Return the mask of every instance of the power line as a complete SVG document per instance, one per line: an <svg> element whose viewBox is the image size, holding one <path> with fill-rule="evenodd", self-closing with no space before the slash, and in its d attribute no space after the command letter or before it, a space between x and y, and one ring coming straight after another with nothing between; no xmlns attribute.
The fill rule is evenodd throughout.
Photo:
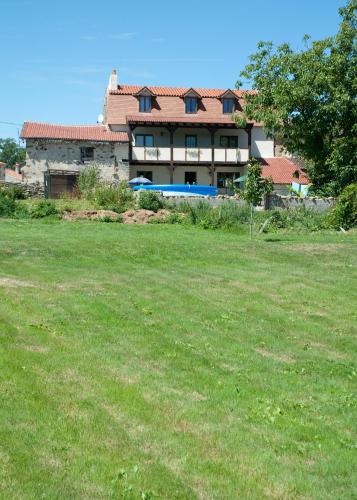
<svg viewBox="0 0 357 500"><path fill-rule="evenodd" d="M16 126L20 126L23 124L10 122L4 121L0 121L0 124L11 125Z"/></svg>

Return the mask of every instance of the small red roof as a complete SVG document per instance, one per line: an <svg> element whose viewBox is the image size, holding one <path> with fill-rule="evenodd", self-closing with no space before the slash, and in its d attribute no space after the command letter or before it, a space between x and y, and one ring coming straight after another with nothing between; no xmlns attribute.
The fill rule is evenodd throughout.
<svg viewBox="0 0 357 500"><path fill-rule="evenodd" d="M266 178L271 177L273 180L274 184L290 184L293 182L306 185L309 181L305 174L298 165L291 160L285 157L277 157L273 158L264 158L262 161L263 164L262 169L262 176ZM294 173L298 173L298 178L293 175Z"/></svg>
<svg viewBox="0 0 357 500"><path fill-rule="evenodd" d="M165 123L194 123L217 124L221 124L234 125L234 122L230 116L231 115L219 117L205 116L204 114L183 116L180 117L164 116L158 113L159 114L150 114L128 115L126 117L128 123L132 122Z"/></svg>
<svg viewBox="0 0 357 500"><path fill-rule="evenodd" d="M184 88L180 87L164 87L148 86L147 88L154 94L158 96L183 97L189 90L193 90L203 98L218 98L228 90L226 89L189 88L187 87ZM118 85L118 88L114 90L110 90L110 94L133 95L138 93L143 87L138 85ZM253 94L257 92L253 90L233 90L232 92L238 97L244 97L245 94Z"/></svg>
<svg viewBox="0 0 357 500"><path fill-rule="evenodd" d="M21 134L21 139L53 139L76 140L106 142L128 142L129 138L127 132L114 132L109 130L103 125L86 125L74 126L49 124L45 123L25 122L22 129Z"/></svg>
<svg viewBox="0 0 357 500"><path fill-rule="evenodd" d="M10 176L14 178L19 180L20 182L22 179L22 175L11 169L5 169L5 176Z"/></svg>

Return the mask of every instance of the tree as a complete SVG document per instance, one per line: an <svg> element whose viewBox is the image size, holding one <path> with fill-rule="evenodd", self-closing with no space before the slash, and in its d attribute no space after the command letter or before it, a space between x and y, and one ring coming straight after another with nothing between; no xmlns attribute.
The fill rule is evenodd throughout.
<svg viewBox="0 0 357 500"><path fill-rule="evenodd" d="M0 139L0 161L3 162L10 168L16 163L20 163L24 161L26 156L25 149L18 145L14 139L9 138L5 139Z"/></svg>
<svg viewBox="0 0 357 500"><path fill-rule="evenodd" d="M271 178L262 178L261 174L262 170L261 163L260 165L259 161L253 158L249 162L247 166L247 177L245 183L244 190L242 196L250 205L250 239L252 239L253 231L253 216L254 206L259 205L261 202L263 197L271 193L273 189L273 182Z"/></svg>
<svg viewBox="0 0 357 500"><path fill-rule="evenodd" d="M271 42L260 42L256 53L250 56L250 62L240 75L251 80L256 93L246 95L244 109L247 118L263 122L268 135L278 137L287 151L299 155L304 161L315 192L325 194L337 195L347 185L357 181L357 13L357 0L349 0L346 6L338 11L342 19L337 35L310 44L308 35L304 37L305 49L295 53L287 43L275 48Z"/></svg>

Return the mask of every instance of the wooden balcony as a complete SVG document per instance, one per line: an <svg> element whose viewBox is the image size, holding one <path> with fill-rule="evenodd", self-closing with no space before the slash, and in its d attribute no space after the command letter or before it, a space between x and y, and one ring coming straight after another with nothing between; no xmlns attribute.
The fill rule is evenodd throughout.
<svg viewBox="0 0 357 500"><path fill-rule="evenodd" d="M171 163L171 158L174 163L202 163L209 164L213 163L222 164L236 164L248 162L249 157L249 149L233 148L198 148L172 147L172 158L171 157L171 147L142 147L134 146L132 149L132 161L137 162L156 162Z"/></svg>

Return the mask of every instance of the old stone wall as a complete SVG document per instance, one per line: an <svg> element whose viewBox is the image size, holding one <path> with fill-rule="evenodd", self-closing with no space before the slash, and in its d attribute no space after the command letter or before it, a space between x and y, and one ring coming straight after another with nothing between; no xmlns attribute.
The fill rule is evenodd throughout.
<svg viewBox="0 0 357 500"><path fill-rule="evenodd" d="M44 183L44 172L48 170L55 170L74 171L79 172L91 163L95 163L99 166L101 173L101 179L108 181L115 181L128 180L129 176L129 170L127 162L125 161L128 157L128 145L116 143L98 143L83 141L38 140L32 139L26 140L26 164L22 169L24 176L24 180L29 183ZM94 155L93 162L85 163L81 163L81 147L94 147Z"/></svg>
<svg viewBox="0 0 357 500"><path fill-rule="evenodd" d="M43 198L44 196L44 186L42 182L42 184L37 182L35 183L23 183L5 182L1 182L0 180L0 186L11 187L17 186L21 188L22 189L24 193L26 198Z"/></svg>
<svg viewBox="0 0 357 500"><path fill-rule="evenodd" d="M288 209L292 209L297 208L301 206L318 211L323 211L327 210L332 207L335 203L335 198L322 198L309 196L307 197L301 198L294 196L281 196L274 194L269 195L266 203L266 208L273 209L277 208Z"/></svg>

